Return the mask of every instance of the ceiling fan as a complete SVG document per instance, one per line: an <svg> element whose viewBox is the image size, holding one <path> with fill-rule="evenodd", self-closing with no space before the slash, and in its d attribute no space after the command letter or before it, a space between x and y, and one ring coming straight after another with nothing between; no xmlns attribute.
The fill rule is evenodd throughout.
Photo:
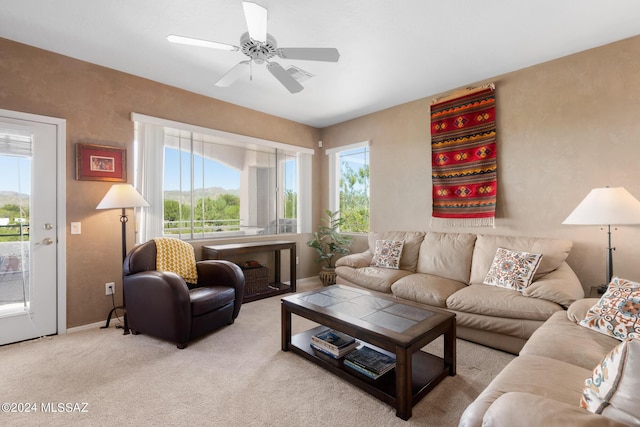
<svg viewBox="0 0 640 427"><path fill-rule="evenodd" d="M166 38L171 42L202 47L232 51L240 51L250 59L240 62L218 80L215 85L221 87L229 86L250 69L252 63L259 64L265 63L268 70L284 87L292 93L297 93L304 88L294 76L278 63L270 60L275 56L285 59L337 62L340 54L336 48L278 48L275 38L267 32L267 8L251 1L242 1L248 32L243 33L240 38L240 46L233 45L170 34Z"/></svg>

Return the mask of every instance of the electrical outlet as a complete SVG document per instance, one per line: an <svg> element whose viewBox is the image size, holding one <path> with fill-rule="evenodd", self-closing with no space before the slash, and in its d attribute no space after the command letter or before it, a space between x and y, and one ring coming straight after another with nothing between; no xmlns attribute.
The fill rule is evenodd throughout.
<svg viewBox="0 0 640 427"><path fill-rule="evenodd" d="M109 283L105 283L105 295L110 296L108 295L113 295L115 292L115 282L107 282Z"/></svg>

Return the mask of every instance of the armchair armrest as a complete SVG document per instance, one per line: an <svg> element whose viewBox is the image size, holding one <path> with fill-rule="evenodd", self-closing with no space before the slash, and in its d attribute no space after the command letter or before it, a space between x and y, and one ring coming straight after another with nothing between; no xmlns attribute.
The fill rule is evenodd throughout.
<svg viewBox="0 0 640 427"><path fill-rule="evenodd" d="M237 318L244 296L245 279L243 273L239 266L231 262L223 260L206 260L197 262L196 266L198 274L198 286L227 286L235 288L235 295L233 319Z"/></svg>
<svg viewBox="0 0 640 427"><path fill-rule="evenodd" d="M125 305L131 309L127 311L128 319L133 328L144 332L149 331L158 331L157 336L182 343L189 341L188 333L191 320L189 291L186 284L182 278L173 272L162 272L153 270L140 272L124 276L123 285L124 289ZM184 336L174 336L174 331L180 331Z"/></svg>

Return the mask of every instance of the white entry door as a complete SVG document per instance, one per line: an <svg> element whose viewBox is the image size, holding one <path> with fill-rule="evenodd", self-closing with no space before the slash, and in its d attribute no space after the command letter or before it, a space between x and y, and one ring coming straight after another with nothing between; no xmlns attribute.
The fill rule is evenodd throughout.
<svg viewBox="0 0 640 427"><path fill-rule="evenodd" d="M58 144L65 142L59 140L58 125L37 121L37 116L22 115L0 110L0 345L58 333L58 245L57 170Z"/></svg>

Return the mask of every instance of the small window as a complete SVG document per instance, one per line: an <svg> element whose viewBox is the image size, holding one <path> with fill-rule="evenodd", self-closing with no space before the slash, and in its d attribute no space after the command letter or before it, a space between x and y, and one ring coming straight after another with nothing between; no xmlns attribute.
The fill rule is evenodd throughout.
<svg viewBox="0 0 640 427"><path fill-rule="evenodd" d="M330 210L340 210L340 216L344 221L340 231L351 233L368 233L370 217L369 196L370 192L369 179L369 141L328 150L326 151L330 158Z"/></svg>

